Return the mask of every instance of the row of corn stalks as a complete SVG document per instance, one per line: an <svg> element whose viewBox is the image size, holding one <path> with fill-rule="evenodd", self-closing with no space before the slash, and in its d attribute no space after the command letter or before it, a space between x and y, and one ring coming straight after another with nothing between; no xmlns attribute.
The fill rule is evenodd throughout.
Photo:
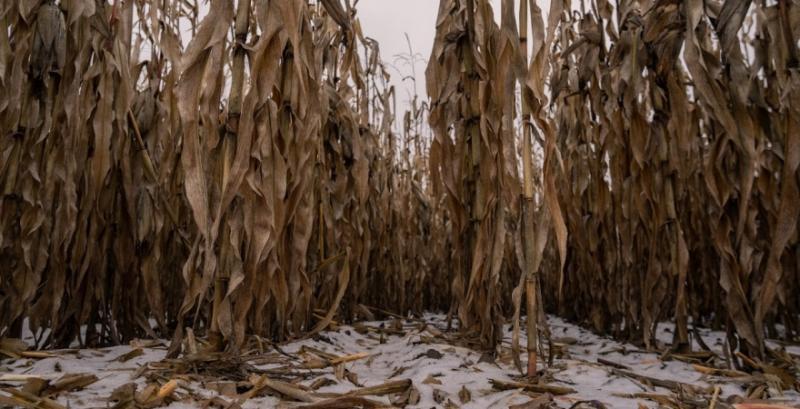
<svg viewBox="0 0 800 409"><path fill-rule="evenodd" d="M536 1L502 1L496 18L487 0L441 0L436 35L427 73L434 136L429 156L433 197L444 197L453 241L452 309L462 325L480 335L483 345L496 345L503 317L512 316L514 356L519 356L520 311L523 304L528 315L528 375L535 374L537 348L548 339L542 305L601 331L656 348L655 332L659 322L675 321L674 350L692 349L692 333L698 324L728 329L728 350L761 359L769 357L765 336L794 338L798 331L800 256L798 233L800 164L800 6L788 0L773 2L687 0L550 2L546 22Z"/></svg>
<svg viewBox="0 0 800 409"><path fill-rule="evenodd" d="M563 289L562 314L584 320L598 329L654 346L656 325L663 320L675 320L673 349L690 349L692 328L702 324L728 328L730 351L740 350L751 357L766 358L765 335L791 337L798 332L800 247L798 241L800 138L800 74L798 62L800 7L791 1L764 2L687 0L683 1L624 1L614 6L604 1L593 2L578 13L561 13L551 75L552 117L559 132L558 145L563 164L559 194L571 239ZM569 1L557 7L570 11Z"/></svg>
<svg viewBox="0 0 800 409"><path fill-rule="evenodd" d="M446 264L435 257L436 249L427 247L433 225L442 225L426 191L422 168L421 109L403 126L395 126L395 97L376 42L363 34L354 9L337 1L212 1L208 3L177 1L43 1L4 2L0 9L0 130L0 272L0 336L18 336L25 323L33 330L40 345L119 343L136 336L174 337L175 353L188 329L206 334L216 348L239 346L250 333L282 340L319 331L343 317L369 316L366 306L419 311L449 291L444 280L437 286L425 282Z"/></svg>

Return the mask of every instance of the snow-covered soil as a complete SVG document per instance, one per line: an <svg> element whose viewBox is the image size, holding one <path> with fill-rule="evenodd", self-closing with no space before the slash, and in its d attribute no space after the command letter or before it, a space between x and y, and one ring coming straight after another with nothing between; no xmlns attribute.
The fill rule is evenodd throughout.
<svg viewBox="0 0 800 409"><path fill-rule="evenodd" d="M242 365L233 364L225 357L213 360L200 354L180 361L165 360L167 342L145 341L109 348L55 351L7 360L0 353L0 407L24 400L32 407L106 408L111 407L163 407L174 408L232 407L252 408L293 407L317 403L342 402L341 396L360 396L350 404L398 406L413 408L504 408L543 399L537 387L527 388L512 360L510 327L506 327L505 339L494 356L469 349L455 334L445 332L446 324L442 315L428 315L416 320L372 322L339 327L316 337L276 346L263 340L245 351ZM668 356L602 337L557 318L549 317L557 357L549 368L541 364L542 382L554 395L549 406L532 403L518 407L603 407L597 403L575 404L582 401L596 401L608 408L707 407L716 391L715 408L727 407L748 397L755 389L772 404L800 408L800 394L791 388L781 388L781 375L797 371L797 366L769 376L711 370L724 360L724 333L703 330L699 331L712 352ZM76 390L49 388L67 375L94 374L98 379ZM667 346L672 338L672 326L660 325L657 338ZM800 358L800 346L784 346L785 356ZM53 399L31 404L35 394ZM16 390L34 391L32 396L14 395ZM381 385L387 390L364 389ZM695 341L694 352L702 350Z"/></svg>

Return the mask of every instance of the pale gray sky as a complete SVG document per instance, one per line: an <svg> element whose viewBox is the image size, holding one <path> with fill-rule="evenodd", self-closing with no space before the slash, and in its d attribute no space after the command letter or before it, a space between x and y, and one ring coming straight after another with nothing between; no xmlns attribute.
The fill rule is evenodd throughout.
<svg viewBox="0 0 800 409"><path fill-rule="evenodd" d="M419 54L422 59L416 64L417 86L417 91L422 99L426 98L424 72L431 50L435 34L435 25L439 4L439 0L360 0L357 5L357 11L360 18L364 35L373 38L379 42L383 61L392 64L401 72L391 68L392 82L396 89L399 107L404 107L407 99L408 91L412 89L410 81L402 82L402 76L411 74L411 67L396 59L396 55L409 53L405 33L409 36L414 52ZM500 0L491 0L495 11L495 16L499 18Z"/></svg>

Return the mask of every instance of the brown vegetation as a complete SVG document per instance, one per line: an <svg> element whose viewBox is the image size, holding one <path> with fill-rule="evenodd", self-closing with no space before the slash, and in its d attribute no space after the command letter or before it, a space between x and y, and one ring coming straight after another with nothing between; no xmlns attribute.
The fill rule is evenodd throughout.
<svg viewBox="0 0 800 409"><path fill-rule="evenodd" d="M173 353L178 353L187 328L208 336L215 347L236 350L250 333L281 340L319 332L335 321L369 317L377 308L401 314L448 308L464 333L484 347L495 347L507 316L514 325L514 348L518 355L519 317L529 311L529 375L535 370L538 331L547 336L544 307L621 337L651 345L658 321L676 321L675 348L691 347L689 321L727 327L731 349L756 358L765 358L764 333L783 323L788 338L800 330L798 218L800 211L800 73L797 68L800 9L794 2L702 1L551 1L546 26L537 2L503 0L497 20L487 0L442 0L426 77L430 110L415 101L396 132L394 95L376 43L364 35L349 1L211 1L204 17L195 1L144 1L5 1L0 8L0 306L0 336L18 336L25 318L39 336L52 329L40 345L119 343L137 336L173 336ZM425 115L434 137L425 138Z"/></svg>

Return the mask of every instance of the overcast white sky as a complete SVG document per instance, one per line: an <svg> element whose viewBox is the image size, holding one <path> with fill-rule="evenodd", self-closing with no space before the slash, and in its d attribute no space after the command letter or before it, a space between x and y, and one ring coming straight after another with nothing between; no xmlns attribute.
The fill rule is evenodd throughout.
<svg viewBox="0 0 800 409"><path fill-rule="evenodd" d="M439 0L360 0L357 5L357 13L360 18L364 35L373 38L379 42L383 60L387 63L394 65L401 73L391 67L392 82L397 91L398 105L404 106L408 95L407 91L412 89L411 83L407 81L403 82L401 76L411 75L411 67L395 59L396 55L409 53L405 33L409 36L414 52L419 54L422 60L416 64L417 86L417 91L421 98L426 98L424 72L430 54L435 33L435 25L439 4ZM491 0L495 11L495 17L499 16L500 0Z"/></svg>

